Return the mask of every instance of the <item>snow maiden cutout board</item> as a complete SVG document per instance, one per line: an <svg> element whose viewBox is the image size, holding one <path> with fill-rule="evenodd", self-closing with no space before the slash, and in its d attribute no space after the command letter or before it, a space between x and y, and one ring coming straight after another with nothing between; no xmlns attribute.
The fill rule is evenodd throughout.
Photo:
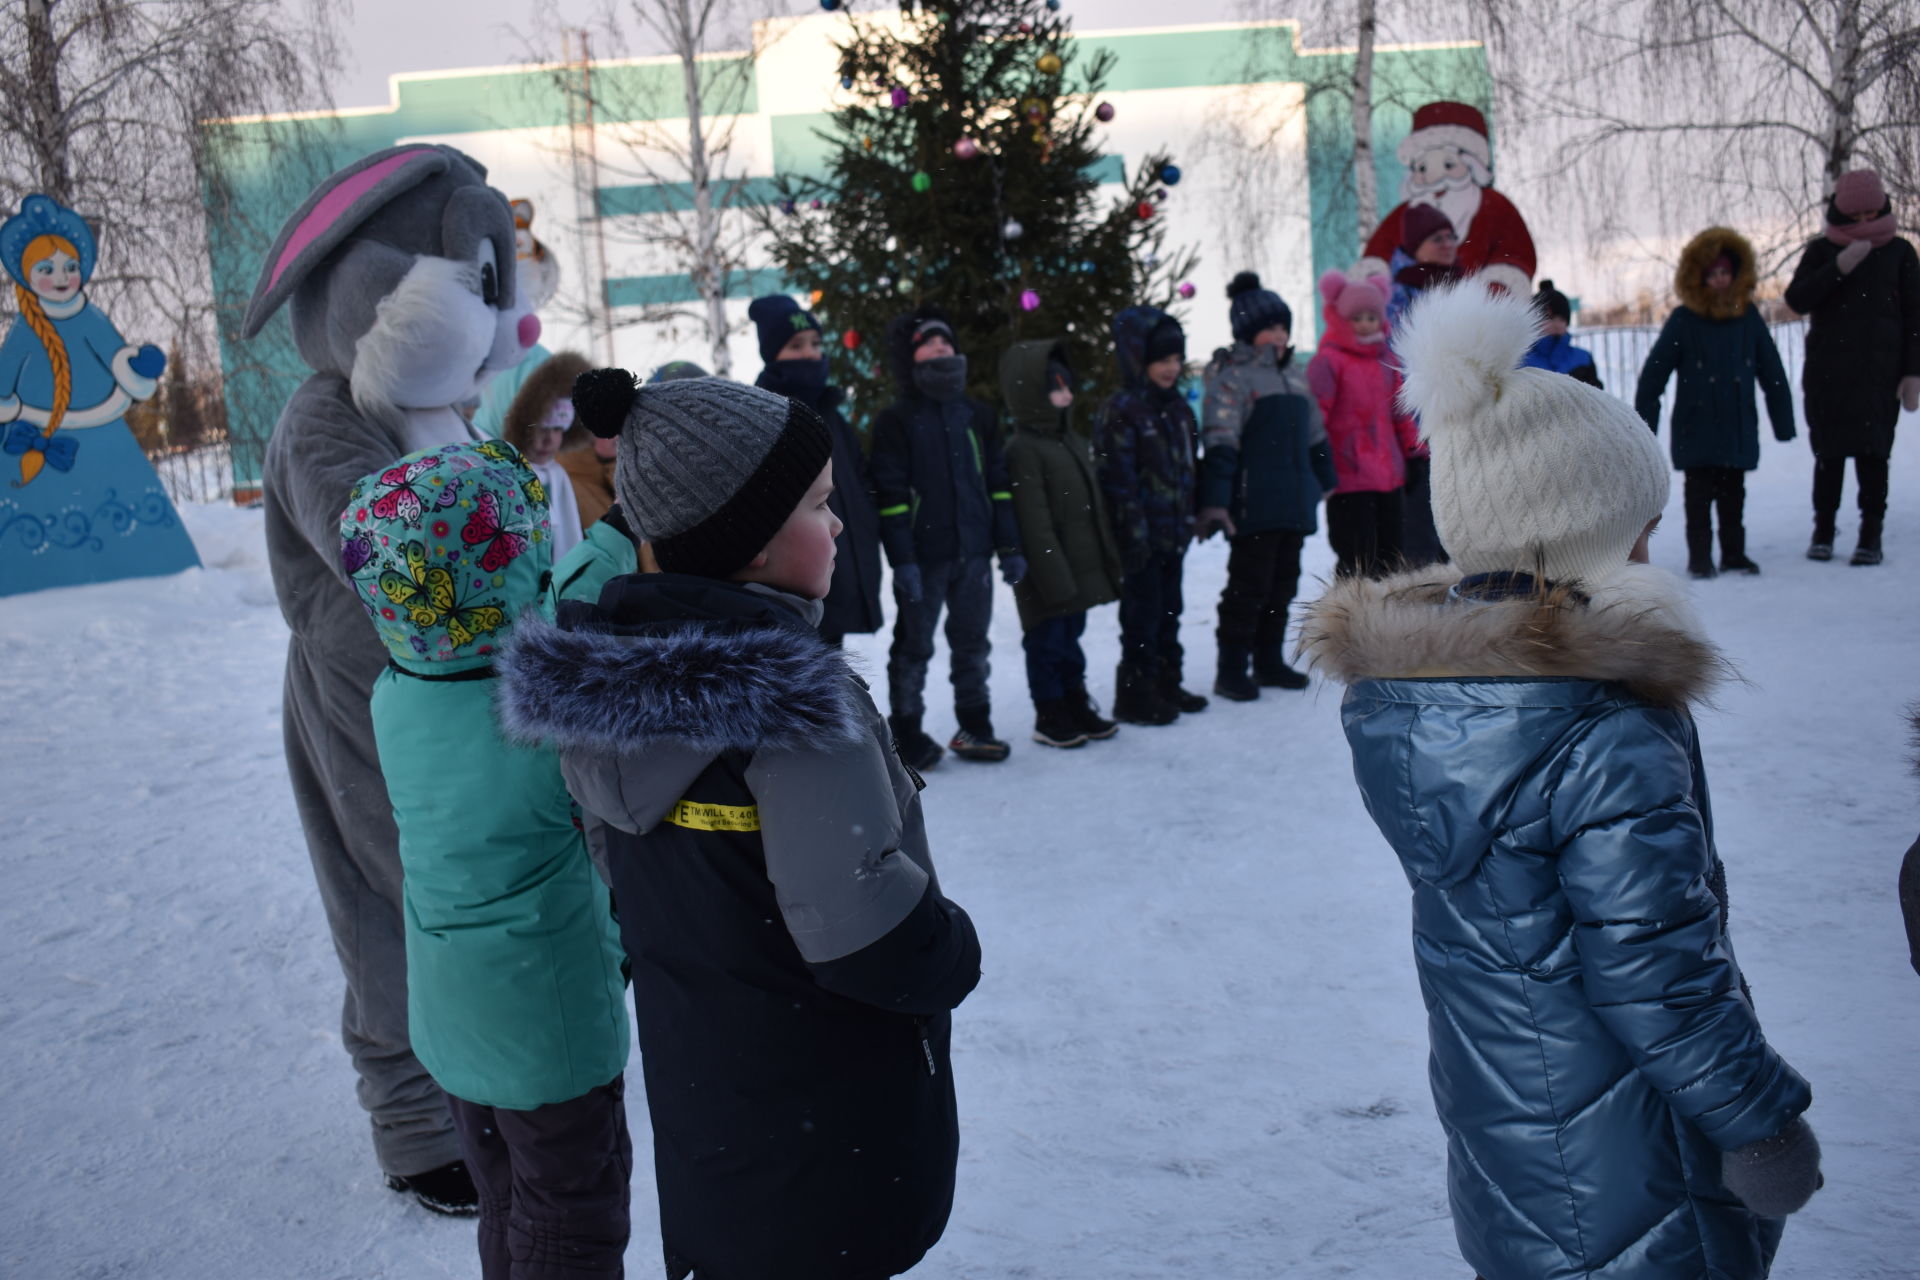
<svg viewBox="0 0 1920 1280"><path fill-rule="evenodd" d="M0 596L54 587L173 573L199 564L195 549L158 478L123 419L129 405L154 395L166 361L153 345L131 346L84 292L98 259L94 236L82 217L45 196L26 196L16 214L0 224L0 256L11 279L17 314L0 348L0 471L8 483L0 486Z"/></svg>

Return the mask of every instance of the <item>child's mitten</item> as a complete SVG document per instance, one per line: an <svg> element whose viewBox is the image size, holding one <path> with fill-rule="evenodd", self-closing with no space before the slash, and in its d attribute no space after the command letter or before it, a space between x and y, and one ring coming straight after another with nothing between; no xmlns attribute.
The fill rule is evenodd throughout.
<svg viewBox="0 0 1920 1280"><path fill-rule="evenodd" d="M1820 1170L1820 1148L1814 1133L1803 1118L1797 1118L1777 1134L1725 1153L1723 1160L1723 1180L1728 1189L1752 1212L1763 1217L1782 1217L1800 1210L1824 1183Z"/></svg>
<svg viewBox="0 0 1920 1280"><path fill-rule="evenodd" d="M910 603L916 603L920 601L923 591L923 580L921 570L917 563L906 563L894 567L893 574L894 586L903 599Z"/></svg>

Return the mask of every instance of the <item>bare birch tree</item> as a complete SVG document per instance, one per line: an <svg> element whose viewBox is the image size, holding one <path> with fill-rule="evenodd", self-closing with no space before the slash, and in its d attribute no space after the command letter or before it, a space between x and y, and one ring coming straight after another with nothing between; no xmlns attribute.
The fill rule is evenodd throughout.
<svg viewBox="0 0 1920 1280"><path fill-rule="evenodd" d="M587 96L598 134L609 144L596 155L603 185L633 187L644 193L633 210L600 211L600 226L592 232L613 243L638 246L687 277L697 296L691 306L677 301L643 299L620 325L693 325L709 344L711 371L724 376L730 372L730 324L724 307L734 275L748 267L754 230L744 213L753 190L735 153L735 127L751 92L758 34L742 0L626 0L603 7L592 34L597 45L620 57L629 49L628 30L636 30L644 47L663 50L680 64L670 92L641 76L581 75L581 69L564 63L555 69L567 93Z"/></svg>
<svg viewBox="0 0 1920 1280"><path fill-rule="evenodd" d="M41 192L85 215L98 233L102 257L89 291L133 313L130 322L169 329L160 339L195 354L209 350L212 291L205 229L206 201L219 202L223 186L218 157L208 149L203 119L327 104L327 76L340 65L332 15L340 6L235 0L25 0L0 23L0 137L0 199L9 214L26 194Z"/></svg>

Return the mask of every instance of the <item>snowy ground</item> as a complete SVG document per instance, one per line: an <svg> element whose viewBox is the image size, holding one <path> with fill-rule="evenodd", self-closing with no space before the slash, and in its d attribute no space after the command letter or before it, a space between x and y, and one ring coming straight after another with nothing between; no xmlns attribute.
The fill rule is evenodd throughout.
<svg viewBox="0 0 1920 1280"><path fill-rule="evenodd" d="M1017 628L1008 598L995 626L995 687L1015 758L1002 767L943 764L925 797L946 888L979 922L988 976L956 1018L955 1061L965 1132L957 1211L945 1241L915 1274L930 1280L1331 1277L1464 1279L1444 1201L1442 1144L1425 1085L1425 1025L1410 961L1405 880L1356 799L1333 688L1267 698L1063 754L1030 745ZM0 1276L406 1280L477 1275L469 1225L431 1217L380 1187L337 1032L339 980L281 768L278 703L283 631L264 566L258 513L206 506L186 510L207 567L174 578L0 599L0 740L7 744L0 925ZM1814 1084L1828 1187L1791 1226L1775 1276L1847 1280L1920 1275L1920 981L1907 965L1894 894L1894 868L1920 822L1920 785L1904 773L1900 706L1920 694L1920 449L1896 458L1888 565L1874 571L1802 560L1810 463L1803 444L1768 447L1748 512L1763 578L1706 583L1698 593L1709 624L1749 680L1702 720L1739 945L1771 1037ZM1187 636L1196 686L1211 679L1210 616L1225 562L1217 540L1190 561ZM633 1275L657 1275L652 1176L643 1153L634 1186ZM1109 608L1089 628L1096 692L1110 693L1115 624ZM1678 487L1657 560L1680 566ZM633 1130L644 1153L647 1113L635 1090ZM1324 575L1331 558L1316 539L1308 571ZM858 653L878 673L883 648L869 641Z"/></svg>

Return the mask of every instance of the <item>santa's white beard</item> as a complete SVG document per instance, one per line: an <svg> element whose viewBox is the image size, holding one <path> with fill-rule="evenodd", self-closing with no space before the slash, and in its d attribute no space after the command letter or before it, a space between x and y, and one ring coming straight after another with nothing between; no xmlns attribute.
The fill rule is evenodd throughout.
<svg viewBox="0 0 1920 1280"><path fill-rule="evenodd" d="M1447 216L1461 240L1466 238L1471 224L1481 204L1482 188L1469 177L1458 186L1412 193L1408 202L1434 205Z"/></svg>

